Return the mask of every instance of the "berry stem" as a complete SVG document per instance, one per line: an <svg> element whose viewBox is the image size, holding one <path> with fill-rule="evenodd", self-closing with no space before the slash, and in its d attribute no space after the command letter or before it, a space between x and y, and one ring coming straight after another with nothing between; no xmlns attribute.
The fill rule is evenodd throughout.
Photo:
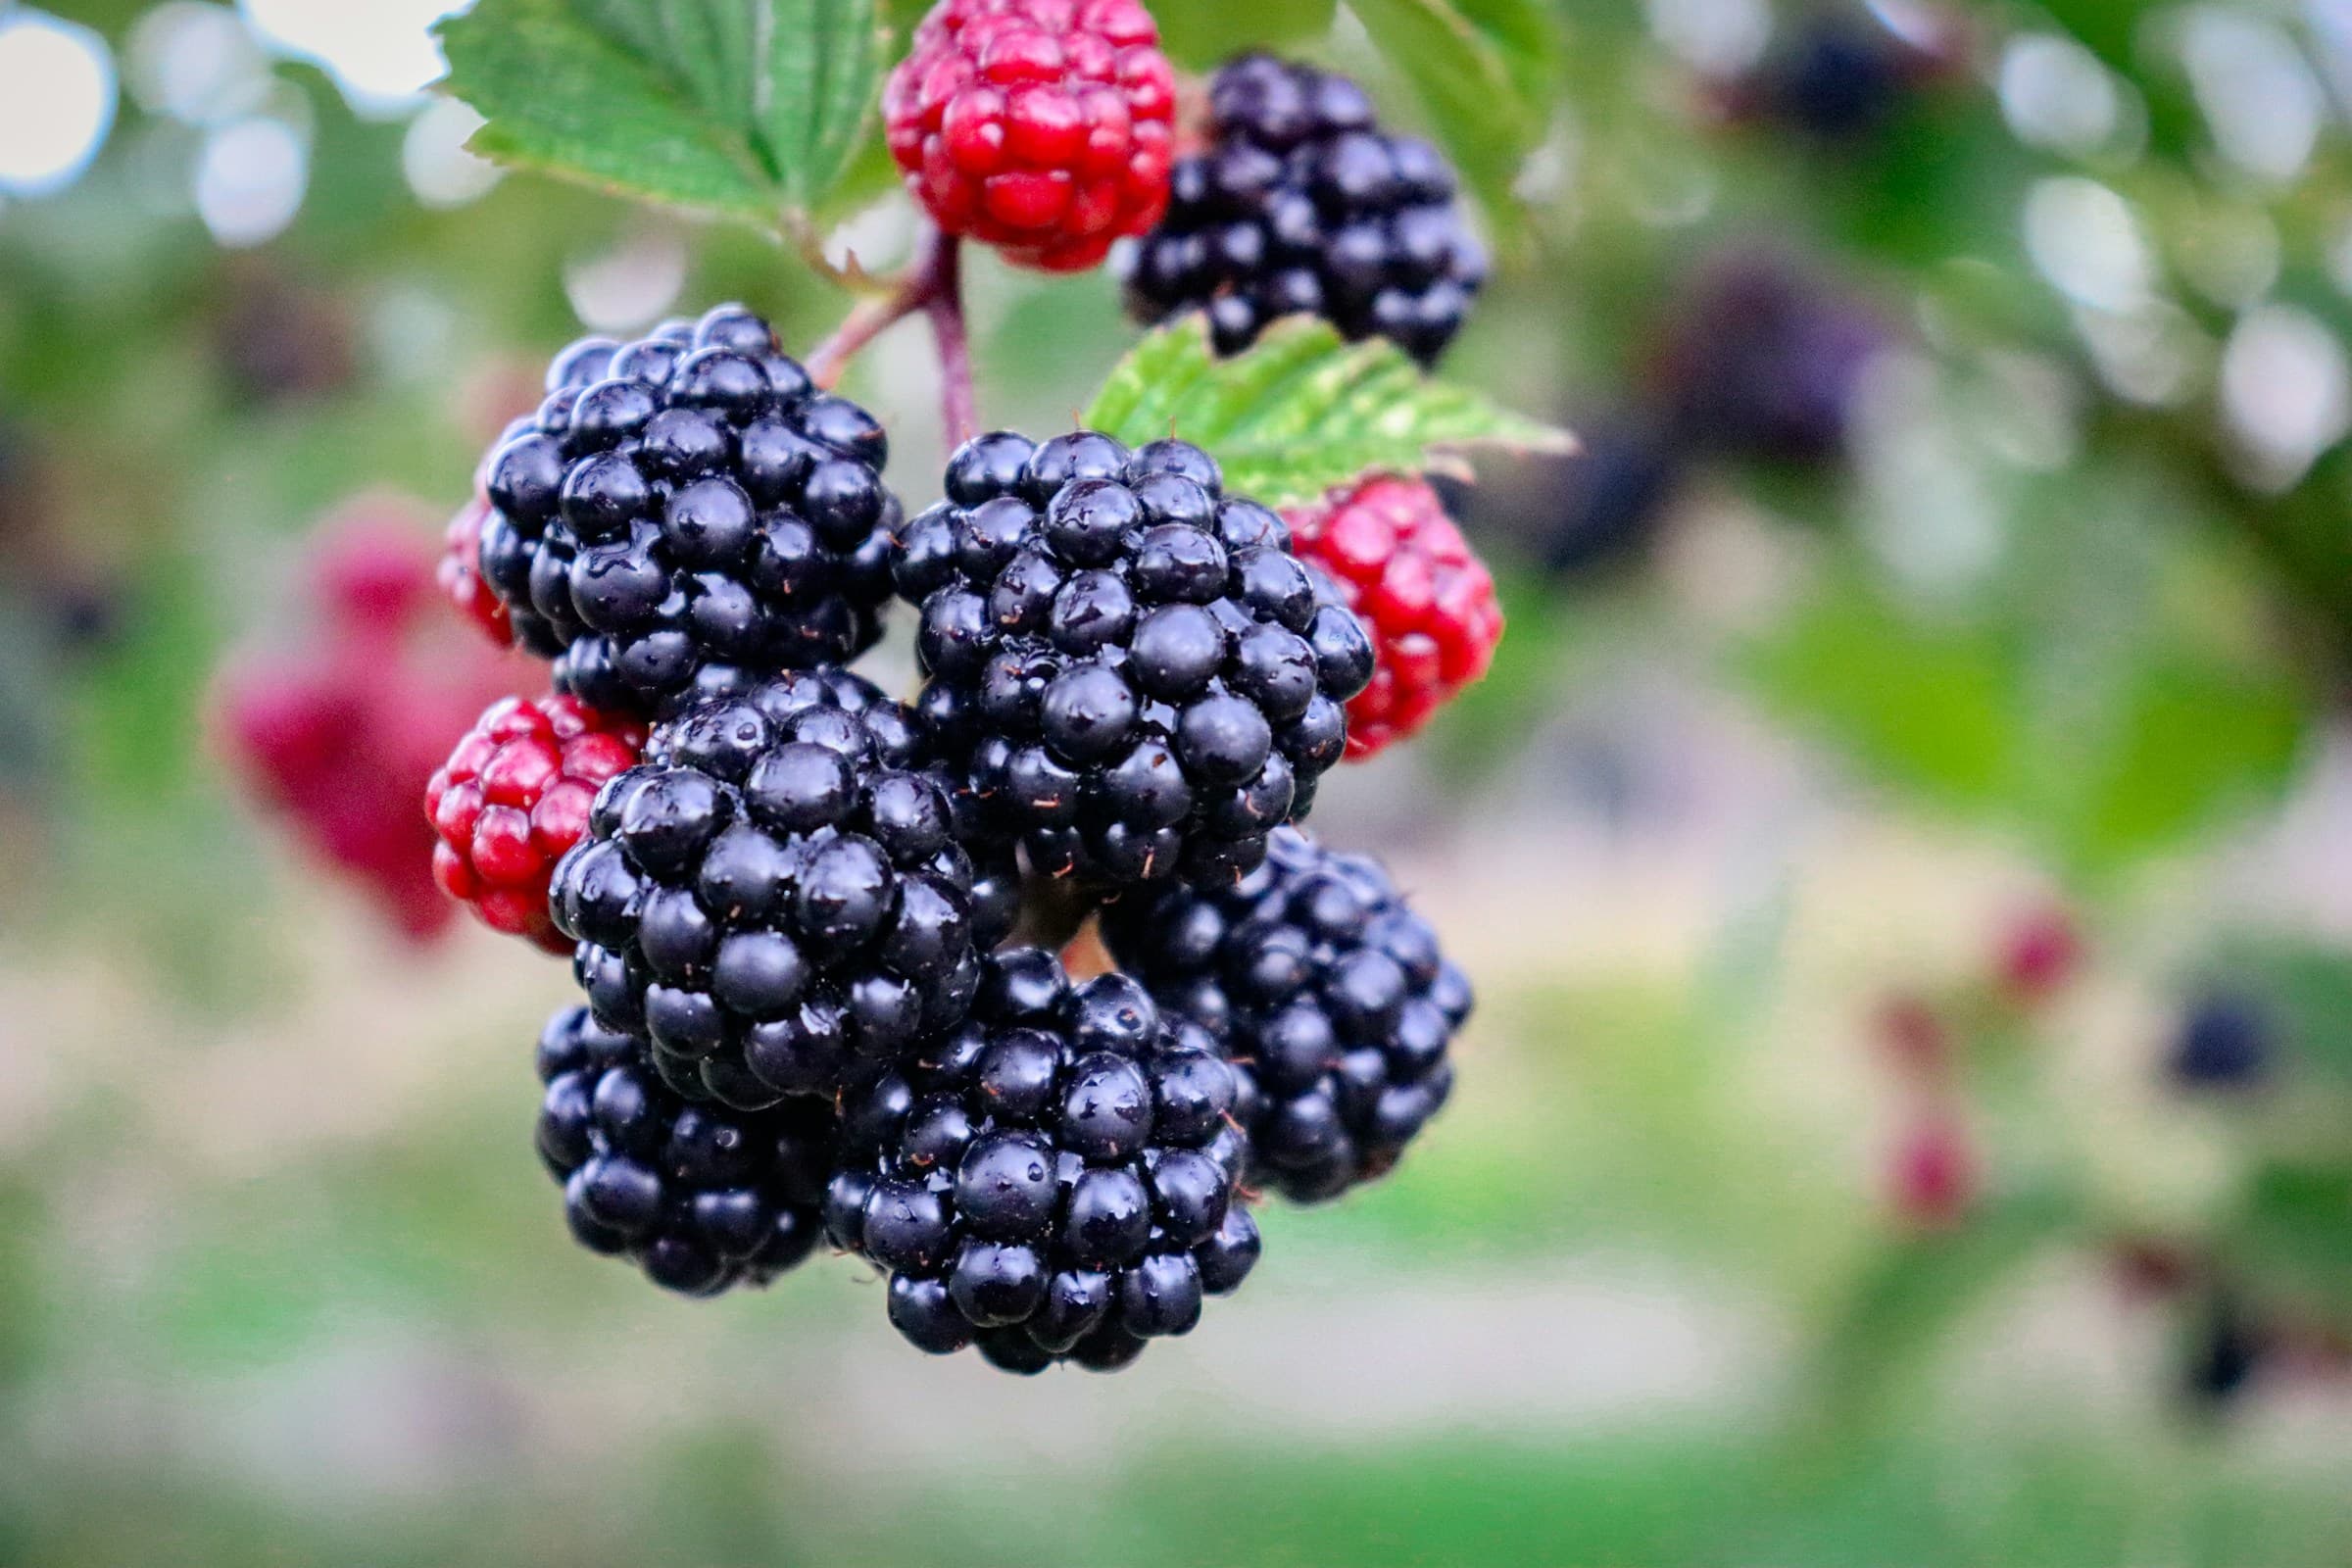
<svg viewBox="0 0 2352 1568"><path fill-rule="evenodd" d="M805 366L817 387L832 390L856 355L894 324L919 312L929 316L942 368L942 409L950 447L957 446L974 432L976 420L968 341L962 311L958 239L927 226L910 265L888 293L859 301L834 334L809 354Z"/></svg>
<svg viewBox="0 0 2352 1568"><path fill-rule="evenodd" d="M976 434L977 420L971 362L960 289L959 242L955 236L941 235L930 256L937 286L925 302L942 369L942 413L947 444L952 451Z"/></svg>

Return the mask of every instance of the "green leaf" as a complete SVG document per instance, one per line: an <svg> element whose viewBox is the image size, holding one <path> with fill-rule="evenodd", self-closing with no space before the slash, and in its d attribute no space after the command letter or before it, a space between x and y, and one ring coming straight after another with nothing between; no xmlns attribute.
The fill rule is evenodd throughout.
<svg viewBox="0 0 2352 1568"><path fill-rule="evenodd" d="M2227 1242L2234 1261L2266 1283L2319 1302L2339 1322L2352 1321L2352 1165L2277 1160L2260 1167L2247 1194L2244 1210Z"/></svg>
<svg viewBox="0 0 2352 1568"><path fill-rule="evenodd" d="M1319 36L1331 27L1336 0L1185 0L1180 4L1156 7L1163 50L1181 67L1209 71L1229 57L1249 49L1263 49Z"/></svg>
<svg viewBox="0 0 2352 1568"><path fill-rule="evenodd" d="M1526 157L1547 132L1558 84L1561 53L1557 16L1538 0L1348 0L1373 41L1421 97L1434 129L1505 241L1514 243L1522 223L1512 185Z"/></svg>
<svg viewBox="0 0 2352 1568"><path fill-rule="evenodd" d="M1462 452L1480 446L1560 453L1575 449L1567 432L1501 410L1472 390L1425 376L1399 349L1382 339L1348 345L1328 323L1300 317L1277 322L1246 354L1220 359L1213 354L1204 323L1195 315L1149 334L1112 371L1084 417L1087 424L1134 445L1177 434L1216 456L1233 490L1276 507L1309 501L1370 470L1467 473Z"/></svg>
<svg viewBox="0 0 2352 1568"><path fill-rule="evenodd" d="M1817 1403L1813 1414L1837 1424L1886 1415L1901 1382L1966 1315L2023 1264L2076 1228L2081 1215L2073 1197L2050 1187L2022 1191L1991 1201L1952 1231L1897 1238L1870 1258L1830 1312L1814 1353L1815 1371L1806 1381Z"/></svg>
<svg viewBox="0 0 2352 1568"><path fill-rule="evenodd" d="M815 210L858 157L878 90L884 41L873 0L482 0L474 9L438 24L450 68L442 87L485 116L471 149L498 162L554 174L636 199L734 218L773 230L790 214Z"/></svg>

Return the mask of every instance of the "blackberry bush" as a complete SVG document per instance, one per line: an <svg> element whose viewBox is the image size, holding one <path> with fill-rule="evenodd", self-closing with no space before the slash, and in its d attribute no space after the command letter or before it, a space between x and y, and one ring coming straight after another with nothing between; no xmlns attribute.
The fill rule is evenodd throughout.
<svg viewBox="0 0 2352 1568"><path fill-rule="evenodd" d="M1213 1050L1180 1042L1135 980L1109 974L1073 986L1053 954L1017 948L992 958L972 1016L901 1068L878 1075L845 1100L842 1139L849 1159L828 1185L824 1210L833 1239L890 1272L888 1317L920 1349L945 1354L974 1344L989 1361L1008 1371L1031 1374L1064 1358L1098 1371L1128 1365L1152 1338L1189 1333L1200 1316L1203 1298L1236 1290L1258 1257L1259 1233L1235 1192L1249 1153L1231 1115L1239 1086L1233 1068Z"/></svg>
<svg viewBox="0 0 2352 1568"><path fill-rule="evenodd" d="M918 704L981 831L1023 845L1035 870L1109 887L1165 878L1227 879L1258 862L1269 832L1309 809L1318 778L1345 754L1345 705L1372 675L1372 648L1361 626L1291 553L1289 529L1271 510L1224 493L1217 465L1201 450L1172 439L1130 450L1102 434L1081 430L1037 445L1009 431L981 436L956 451L946 473L947 499L908 524L896 569L900 593L922 608L917 653L928 681Z"/></svg>
<svg viewBox="0 0 2352 1568"><path fill-rule="evenodd" d="M689 1102L668 1088L655 1069L646 1040L600 1024L584 1006L557 1011L540 1038L536 1066L545 1089L536 1130L536 1151L564 1192L564 1216L576 1241L594 1252L628 1257L660 1286L690 1296L711 1297L737 1286L763 1286L808 1257L821 1236L821 1203L827 1173L836 1158L835 1117L822 1102L799 1101L757 1112Z"/></svg>
<svg viewBox="0 0 2352 1568"><path fill-rule="evenodd" d="M489 460L486 489L494 511L478 529L478 570L506 607L518 644L557 661L556 687L607 710L660 714L677 706L710 665L763 672L844 662L875 642L889 586L888 553L900 507L880 477L889 443L878 421L853 402L816 391L801 364L782 354L766 321L731 304L625 345L592 337L571 345L550 365L547 400L533 417L515 423Z"/></svg>
<svg viewBox="0 0 2352 1568"><path fill-rule="evenodd" d="M1209 89L1214 137L1207 150L1179 161L1172 173L1167 217L1137 246L1124 270L1130 307L1141 319L1156 321L1192 309L1205 310L1217 349L1230 354L1246 347L1276 318L1293 314L1323 316L1350 339L1386 336L1425 365L1434 362L1455 335L1486 277L1487 260L1455 205L1456 177L1441 154L1423 140L1381 133L1369 98L1348 78L1255 53L1224 66Z"/></svg>
<svg viewBox="0 0 2352 1568"><path fill-rule="evenodd" d="M1175 74L1157 46L1157 24L1137 0L942 0L924 19L885 90L883 104L889 147L915 197L943 231L988 242L1016 264L1057 272L1099 266L1114 240L1148 230L1166 207L1171 164Z"/></svg>
<svg viewBox="0 0 2352 1568"><path fill-rule="evenodd" d="M1244 1080L1240 1109L1255 1151L1251 1178L1303 1202L1331 1198L1387 1172L1450 1092L1453 1073L1447 1048L1472 1008L1468 978L1442 955L1432 928L1406 906L1376 860L1328 851L1295 828L1276 833L1265 864L1231 887L1170 889L1123 901L1105 911L1102 935L1120 965L1143 981L1164 1011L1202 1032L1229 1053Z"/></svg>
<svg viewBox="0 0 2352 1568"><path fill-rule="evenodd" d="M792 1095L833 1096L859 1059L886 1058L961 1018L980 974L973 947L1001 939L1008 919L1001 885L975 914L973 862L956 841L948 790L921 766L909 717L865 681L836 669L781 675L737 692L709 696L650 734L645 763L613 778L596 798L586 838L558 864L549 898L555 924L577 942L574 968L600 1022L649 1039L652 1067L678 1093L757 1108Z"/></svg>

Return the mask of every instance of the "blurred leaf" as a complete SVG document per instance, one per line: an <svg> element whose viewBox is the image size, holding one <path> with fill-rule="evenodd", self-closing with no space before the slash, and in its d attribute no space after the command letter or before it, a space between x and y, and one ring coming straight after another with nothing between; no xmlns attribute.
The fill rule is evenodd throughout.
<svg viewBox="0 0 2352 1568"><path fill-rule="evenodd" d="M2275 800L2283 789L2317 713L2317 695L2306 675L2230 621L2225 563L2120 478L2105 487L2076 475L2020 503L2010 563L1954 604L1910 602L1880 583L1851 559L1828 571L1807 600L1740 656L1746 673L1774 711L1817 732L1873 777L1931 806L2013 829L2065 869L2093 874L2113 869Z"/></svg>
<svg viewBox="0 0 2352 1568"><path fill-rule="evenodd" d="M2352 1319L2352 1165L2275 1162L2256 1172L2241 1217L2225 1244L2233 1253L2233 1261L2268 1284L2318 1299L2342 1319Z"/></svg>
<svg viewBox="0 0 2352 1568"><path fill-rule="evenodd" d="M1498 409L1475 392L1424 376L1403 353L1380 338L1348 346L1328 323L1301 318L1277 322L1246 354L1220 359L1212 353L1204 321L1195 315L1148 335L1112 371L1084 417L1086 424L1135 445L1176 434L1215 455L1232 489L1274 507L1304 502L1370 470L1468 472L1459 454L1474 445L1561 452L1574 448L1566 432Z"/></svg>
<svg viewBox="0 0 2352 1568"><path fill-rule="evenodd" d="M1894 1383L1931 1353L1936 1344L2020 1265L2071 1229L2078 1207L2066 1194L2044 1189L2020 1192L1984 1204L1950 1231L1895 1238L1868 1261L1825 1322L1812 1385L1823 1412L1835 1421L1869 1416L1897 1391Z"/></svg>
<svg viewBox="0 0 2352 1568"><path fill-rule="evenodd" d="M1164 51L1180 66L1208 72L1235 54L1320 36L1331 26L1337 0L1186 0L1156 8Z"/></svg>
<svg viewBox="0 0 2352 1568"><path fill-rule="evenodd" d="M1996 648L1973 625L1906 616L1890 602L1857 581L1830 585L1754 650L1746 670L1775 708L1812 721L1886 782L1948 806L1982 807L1996 799L2008 744L2006 676Z"/></svg>
<svg viewBox="0 0 2352 1568"><path fill-rule="evenodd" d="M2203 966L2215 986L2253 993L2278 1016L2298 1067L2312 1067L2338 1084L2352 1086L2352 953L2340 948L2286 941L2238 942L2223 946Z"/></svg>
<svg viewBox="0 0 2352 1568"><path fill-rule="evenodd" d="M636 198L733 217L772 229L787 214L816 209L858 154L877 93L884 42L872 0L708 0L692 7L653 0L486 0L437 25L451 68L444 88L473 105L488 121L469 145L481 155Z"/></svg>
<svg viewBox="0 0 2352 1568"><path fill-rule="evenodd" d="M1553 107L1560 54L1558 22L1550 9L1532 0L1349 0L1349 7L1379 48L1421 96L1439 140L1443 142L1504 240L1516 243L1523 219L1511 187L1527 155L1546 135Z"/></svg>

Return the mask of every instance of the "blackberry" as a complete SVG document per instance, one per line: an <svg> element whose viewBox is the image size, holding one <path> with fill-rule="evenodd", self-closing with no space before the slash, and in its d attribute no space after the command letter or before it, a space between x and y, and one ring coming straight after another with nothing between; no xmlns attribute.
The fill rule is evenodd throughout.
<svg viewBox="0 0 2352 1568"><path fill-rule="evenodd" d="M2252 997L2232 992L2217 992L2199 999L2188 1010L2168 1063L2176 1082L2190 1090L2240 1090L2257 1085L2269 1076L2276 1051L2276 1025L2268 1010Z"/></svg>
<svg viewBox="0 0 2352 1568"><path fill-rule="evenodd" d="M550 366L548 398L535 416L514 424L489 460L486 487L494 511L478 531L478 571L508 609L516 643L557 662L556 687L605 710L662 715L681 704L706 666L731 664L761 671L844 662L874 643L889 587L888 545L902 513L880 476L889 443L878 421L853 402L815 391L803 367L780 352L767 322L737 306L718 306L696 322L674 321L626 346L592 337L570 346Z"/></svg>
<svg viewBox="0 0 2352 1568"><path fill-rule="evenodd" d="M844 1100L842 1140L847 1158L828 1186L824 1212L833 1239L890 1272L888 1316L918 1348L946 1354L972 1344L999 1368L1029 1374L1065 1358L1099 1371L1127 1365L1151 1338L1190 1332L1205 1297L1238 1289L1259 1254L1258 1229L1235 1196L1249 1145L1232 1118L1237 1075L1213 1050L1178 1043L1139 983L1112 973L1074 986L1051 952L1025 947L992 956L973 1015L904 1067L879 1074Z"/></svg>
<svg viewBox="0 0 2352 1568"><path fill-rule="evenodd" d="M949 463L946 500L907 525L896 569L901 594L923 607L916 653L929 681L917 703L963 793L975 830L1024 845L1033 870L1110 887L1171 876L1225 880L1256 863L1271 829L1307 811L1318 778L1345 753L1345 703L1370 680L1374 654L1363 627L1291 552L1288 526L1269 509L1223 493L1217 465L1199 449L1170 439L1131 451L1106 436L1082 430L1037 445L1005 431L968 441Z"/></svg>
<svg viewBox="0 0 2352 1568"><path fill-rule="evenodd" d="M585 838L557 865L549 901L557 927L576 941L574 971L605 1026L649 1037L652 1066L678 1093L756 1109L792 1094L831 1097L860 1058L885 1057L960 1019L978 978L973 864L955 841L948 790L923 770L908 715L854 674L828 670L784 674L735 693L710 696L651 732L642 765L614 777L597 794ZM981 929L981 941L1001 940L1003 929Z"/></svg>
<svg viewBox="0 0 2352 1568"><path fill-rule="evenodd" d="M539 1157L564 1190L565 1218L576 1241L595 1252L630 1257L655 1283L685 1295L709 1298L738 1285L762 1286L808 1257L821 1235L821 1194L835 1155L835 1117L826 1103L805 1100L756 1113L691 1103L668 1089L652 1067L647 1041L599 1024L586 1007L576 1005L555 1013L541 1036L536 1063L545 1091L535 1135Z"/></svg>
<svg viewBox="0 0 2352 1568"><path fill-rule="evenodd" d="M1209 89L1214 137L1208 150L1176 163L1165 219L1131 252L1124 272L1130 309L1140 319L1156 320L1201 308L1219 352L1239 352L1279 316L1323 316L1349 339L1386 336L1425 365L1434 362L1457 332L1487 274L1487 256L1465 226L1451 168L1428 142L1381 133L1366 94L1345 77L1254 53L1222 67Z"/></svg>
<svg viewBox="0 0 2352 1568"><path fill-rule="evenodd" d="M1326 850L1294 828L1275 833L1267 862L1232 888L1176 889L1112 905L1103 916L1103 937L1117 960L1146 984L1163 1010L1220 1044L1243 1075L1242 1113L1256 1155L1251 1178L1302 1202L1329 1199L1385 1173L1448 1096L1453 1079L1446 1048L1472 1008L1472 992L1463 971L1443 957L1432 928L1406 906L1376 860Z"/></svg>

